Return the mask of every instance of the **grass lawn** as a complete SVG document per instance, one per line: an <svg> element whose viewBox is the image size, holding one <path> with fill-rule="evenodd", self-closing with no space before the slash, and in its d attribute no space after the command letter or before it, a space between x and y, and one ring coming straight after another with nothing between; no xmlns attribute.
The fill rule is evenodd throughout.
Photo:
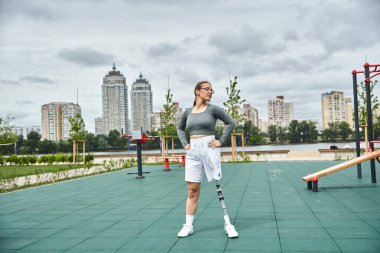
<svg viewBox="0 0 380 253"><path fill-rule="evenodd" d="M33 175L52 172L56 172L74 169L86 167L82 164L74 165L69 165L71 164L68 165L18 165L0 166L0 180L4 179L8 179L22 176Z"/></svg>

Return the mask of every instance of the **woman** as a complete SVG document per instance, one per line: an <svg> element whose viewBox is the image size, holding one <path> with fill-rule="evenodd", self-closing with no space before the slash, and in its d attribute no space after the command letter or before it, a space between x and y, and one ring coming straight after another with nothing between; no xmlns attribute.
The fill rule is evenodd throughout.
<svg viewBox="0 0 380 253"><path fill-rule="evenodd" d="M209 103L214 92L209 81L202 81L196 84L194 91L195 97L194 103L192 108L187 108L184 113L177 128L177 132L181 142L186 151L185 180L187 182L188 194L186 205L186 222L178 234L179 237L185 237L193 233L193 224L194 218L197 208L201 184L205 174L209 183L213 179L217 181L217 190L224 212L225 226L225 230L229 237L237 237L238 235L234 227L230 222L225 209L224 200L218 181L222 178L221 165L221 157L219 148L231 133L235 126L234 120L219 107ZM227 126L219 140L216 140L214 134L217 119L222 120ZM189 131L191 137L190 144L186 141L185 131L186 127Z"/></svg>

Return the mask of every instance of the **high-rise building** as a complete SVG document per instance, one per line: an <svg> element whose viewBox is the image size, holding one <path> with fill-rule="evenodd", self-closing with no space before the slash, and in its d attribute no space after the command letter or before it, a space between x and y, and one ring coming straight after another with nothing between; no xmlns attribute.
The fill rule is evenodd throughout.
<svg viewBox="0 0 380 253"><path fill-rule="evenodd" d="M95 135L104 134L103 127L103 122L101 117L97 117L96 119L95 117Z"/></svg>
<svg viewBox="0 0 380 253"><path fill-rule="evenodd" d="M269 100L267 105L268 113L268 125L275 125L283 127L287 127L289 124L294 118L294 112L293 103L285 103L284 100L284 96L277 96L275 100Z"/></svg>
<svg viewBox="0 0 380 253"><path fill-rule="evenodd" d="M17 135L22 135L25 139L26 134L25 136L25 131L24 127L13 126L11 129L13 133L15 133Z"/></svg>
<svg viewBox="0 0 380 253"><path fill-rule="evenodd" d="M174 122L170 122L176 126L178 125L182 117L183 113L183 111L181 107L179 107L179 102L174 102L173 104L175 109L176 109L175 117Z"/></svg>
<svg viewBox="0 0 380 253"><path fill-rule="evenodd" d="M24 139L27 139L27 135L31 132L33 131L38 133L41 134L41 127L39 126L23 127L17 126L15 126L11 128L12 132L18 135L22 135Z"/></svg>
<svg viewBox="0 0 380 253"><path fill-rule="evenodd" d="M243 104L244 117L245 121L246 122L251 121L254 126L258 127L258 122L259 118L258 111L255 107L253 107L249 104Z"/></svg>
<svg viewBox="0 0 380 253"><path fill-rule="evenodd" d="M348 97L346 98L345 99L347 110L347 122L353 130L354 128L354 116L352 100L352 99Z"/></svg>
<svg viewBox="0 0 380 253"><path fill-rule="evenodd" d="M267 133L268 131L268 122L261 119L259 119L258 128L259 128L261 132Z"/></svg>
<svg viewBox="0 0 380 253"><path fill-rule="evenodd" d="M117 130L121 133L129 133L128 103L128 89L126 84L126 80L124 76L120 71L116 70L115 63L114 63L111 71L108 72L103 79L102 92L102 111L103 133L107 135L112 130Z"/></svg>
<svg viewBox="0 0 380 253"><path fill-rule="evenodd" d="M285 126L289 126L290 123L293 119L294 121L294 110L293 103L284 103L284 107L285 121Z"/></svg>
<svg viewBox="0 0 380 253"><path fill-rule="evenodd" d="M151 132L158 131L161 127L162 129L161 122L161 112L153 112L151 115Z"/></svg>
<svg viewBox="0 0 380 253"><path fill-rule="evenodd" d="M328 124L330 123L346 121L352 127L353 127L352 104L351 99L345 99L343 91L332 91L321 94L322 111L322 115L323 127L324 129L328 128Z"/></svg>
<svg viewBox="0 0 380 253"><path fill-rule="evenodd" d="M139 130L142 128L143 132L150 131L151 129L151 115L153 112L153 103L152 96L151 85L143 76L140 71L139 78L133 84L131 90L131 99L132 121L133 125L132 130Z"/></svg>
<svg viewBox="0 0 380 253"><path fill-rule="evenodd" d="M81 108L78 104L62 102L52 102L52 103L41 105L41 117L42 127L41 138L56 141L65 140L69 139L71 126L69 119L74 117L78 114L81 115Z"/></svg>

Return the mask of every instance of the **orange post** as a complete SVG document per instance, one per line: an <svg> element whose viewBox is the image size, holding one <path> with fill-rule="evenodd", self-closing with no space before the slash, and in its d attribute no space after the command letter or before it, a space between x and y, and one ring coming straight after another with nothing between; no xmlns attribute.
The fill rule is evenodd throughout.
<svg viewBox="0 0 380 253"><path fill-rule="evenodd" d="M169 164L169 159L167 158L165 158L165 167L164 171L170 171Z"/></svg>

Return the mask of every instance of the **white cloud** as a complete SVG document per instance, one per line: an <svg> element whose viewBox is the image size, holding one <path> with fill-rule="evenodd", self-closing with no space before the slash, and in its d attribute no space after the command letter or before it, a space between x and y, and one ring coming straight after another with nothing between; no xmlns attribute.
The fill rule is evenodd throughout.
<svg viewBox="0 0 380 253"><path fill-rule="evenodd" d="M80 47L82 48L68 49L62 49L57 55L63 59L76 64L87 67L98 66L104 66L109 65L110 62L114 61L114 57L112 55L87 48L84 48Z"/></svg>
<svg viewBox="0 0 380 253"><path fill-rule="evenodd" d="M334 89L343 91L351 97L351 69L361 69L366 55L371 63L380 63L380 33L376 32L379 22L380 2L376 0L350 0L312 1L292 0L284 1L264 0L250 1L246 0L224 1L215 0L205 1L146 1L114 0L94 1L2 0L0 4L0 31L0 87L1 115L13 114L16 118L14 124L27 126L40 124L40 108L42 104L57 101L75 102L77 88L79 88L79 100L88 129L94 132L94 118L101 115L101 86L104 75L111 69L113 60L125 76L129 88L142 69L145 78L150 80L154 94L154 110L158 111L162 106L169 76L174 98L183 107L191 107L193 99L193 88L197 81L204 79L210 80L216 90L213 102L220 105L226 99L225 88L228 83L228 75L239 77L239 86L245 99L259 110L260 117L266 119L266 101L282 94L288 102L293 102L297 119L321 118L320 97L321 93Z"/></svg>

